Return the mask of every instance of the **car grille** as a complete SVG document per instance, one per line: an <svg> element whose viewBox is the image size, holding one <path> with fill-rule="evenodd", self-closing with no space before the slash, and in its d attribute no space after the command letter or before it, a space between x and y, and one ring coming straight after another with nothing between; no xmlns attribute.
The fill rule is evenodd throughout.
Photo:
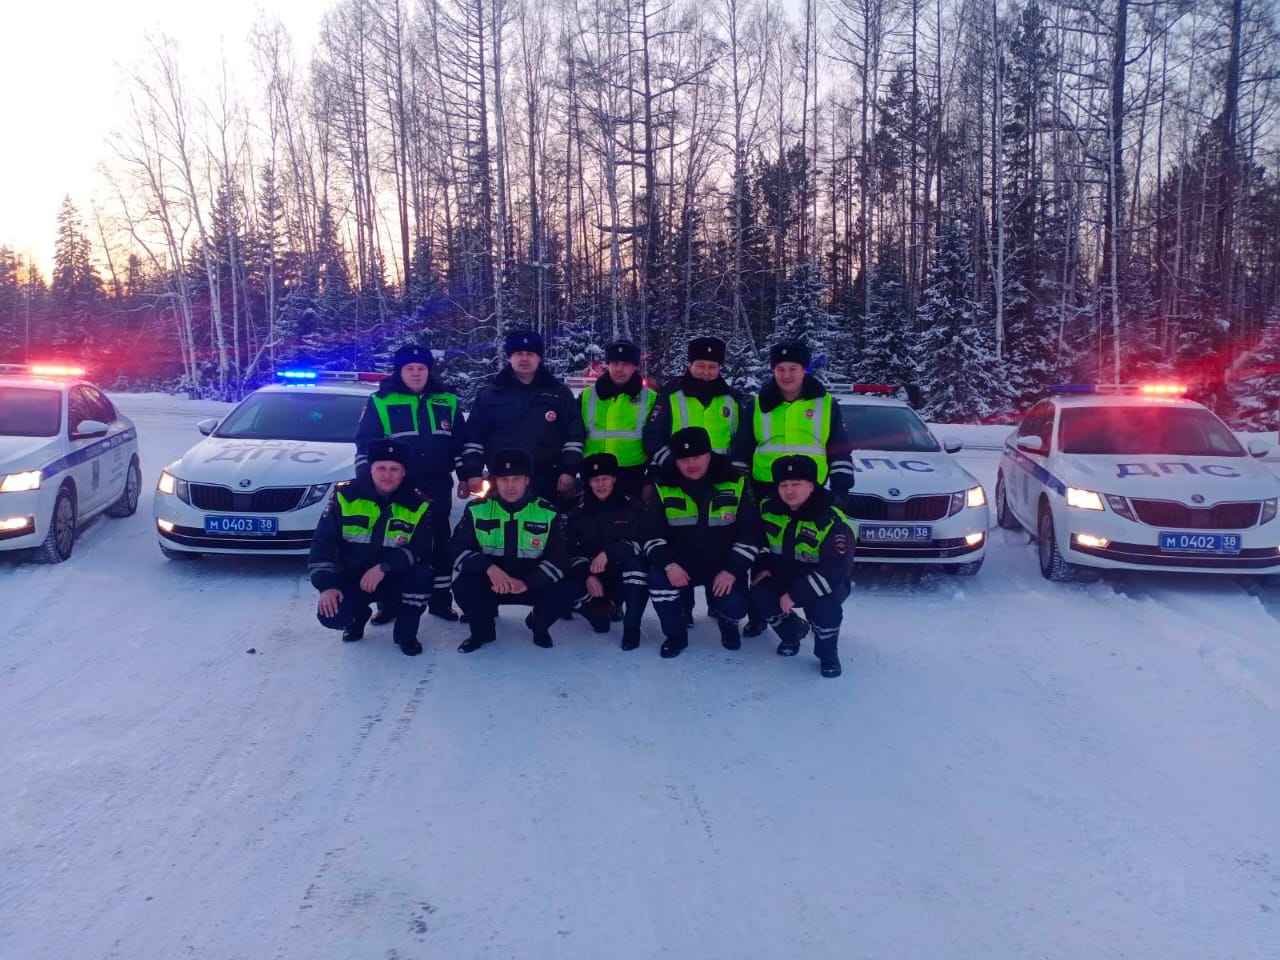
<svg viewBox="0 0 1280 960"><path fill-rule="evenodd" d="M1190 529L1240 529L1250 527L1257 523L1260 515L1261 503L1257 501L1225 503L1205 508L1194 508L1175 502L1158 500L1130 499L1136 514L1141 522L1154 526Z"/></svg>
<svg viewBox="0 0 1280 960"><path fill-rule="evenodd" d="M928 521L939 520L947 516L951 495L931 495L911 497L904 501L888 501L878 496L865 494L854 494L850 499L849 513L854 519L874 521Z"/></svg>
<svg viewBox="0 0 1280 960"><path fill-rule="evenodd" d="M264 488L250 493L239 493L227 487L218 485L191 483L188 488L191 504L198 509L209 511L232 511L240 513L280 513L295 509L305 493L305 487Z"/></svg>

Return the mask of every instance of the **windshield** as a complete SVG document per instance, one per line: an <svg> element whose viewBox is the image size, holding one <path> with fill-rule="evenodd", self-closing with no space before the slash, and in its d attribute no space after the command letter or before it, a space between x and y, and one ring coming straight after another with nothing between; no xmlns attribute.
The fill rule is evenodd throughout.
<svg viewBox="0 0 1280 960"><path fill-rule="evenodd" d="M854 404L841 404L841 412L852 449L912 452L938 452L940 447L926 426L914 412L904 407Z"/></svg>
<svg viewBox="0 0 1280 960"><path fill-rule="evenodd" d="M1080 407L1063 409L1060 417L1059 442L1062 453L1106 455L1159 455L1217 457L1244 457L1245 451L1226 425L1208 410L1191 407L1126 407Z"/></svg>
<svg viewBox="0 0 1280 960"><path fill-rule="evenodd" d="M52 437L58 435L61 415L61 392L56 390L18 387L0 387L0 436L19 437Z"/></svg>
<svg viewBox="0 0 1280 960"><path fill-rule="evenodd" d="M281 439L320 442L354 442L357 426L367 398L359 395L325 394L304 387L292 392L257 393L246 399L230 413L215 431L214 436L229 439Z"/></svg>

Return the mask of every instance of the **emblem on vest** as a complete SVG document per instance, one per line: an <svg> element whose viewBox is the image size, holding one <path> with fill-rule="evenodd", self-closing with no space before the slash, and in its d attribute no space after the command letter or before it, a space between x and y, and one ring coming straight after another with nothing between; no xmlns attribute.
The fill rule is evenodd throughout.
<svg viewBox="0 0 1280 960"><path fill-rule="evenodd" d="M726 404L721 407L721 415L725 418L729 418L732 416L732 412L729 406Z"/></svg>
<svg viewBox="0 0 1280 960"><path fill-rule="evenodd" d="M811 408L805 410L805 417L808 419L813 419L814 415L814 410Z"/></svg>
<svg viewBox="0 0 1280 960"><path fill-rule="evenodd" d="M439 428L442 430L449 430L451 425L449 420L446 418L439 421Z"/></svg>
<svg viewBox="0 0 1280 960"><path fill-rule="evenodd" d="M731 523L736 521L736 513L733 511L728 511L724 514L724 518L727 522Z"/></svg>
<svg viewBox="0 0 1280 960"><path fill-rule="evenodd" d="M542 539L539 537L533 537L530 542L533 547L537 548L542 546Z"/></svg>
<svg viewBox="0 0 1280 960"><path fill-rule="evenodd" d="M548 422L554 422L557 418L555 411L549 410L545 413L545 420Z"/></svg>

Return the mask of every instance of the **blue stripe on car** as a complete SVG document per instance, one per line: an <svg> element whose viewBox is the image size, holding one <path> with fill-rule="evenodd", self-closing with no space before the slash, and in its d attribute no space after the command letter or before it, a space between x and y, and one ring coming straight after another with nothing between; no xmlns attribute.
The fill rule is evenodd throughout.
<svg viewBox="0 0 1280 960"><path fill-rule="evenodd" d="M1044 467L1024 452L1018 449L1012 444L1006 443L1005 448L1006 454L1018 465L1029 472L1040 483L1053 489L1061 496L1066 496L1067 485Z"/></svg>
<svg viewBox="0 0 1280 960"><path fill-rule="evenodd" d="M42 482L47 480L66 470L136 439L136 429L131 427L117 434L74 451L44 467L41 473Z"/></svg>

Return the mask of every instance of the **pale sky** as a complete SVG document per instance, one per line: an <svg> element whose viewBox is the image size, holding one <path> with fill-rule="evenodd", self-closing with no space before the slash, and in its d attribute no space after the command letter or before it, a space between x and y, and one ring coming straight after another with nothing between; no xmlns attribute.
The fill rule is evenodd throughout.
<svg viewBox="0 0 1280 960"><path fill-rule="evenodd" d="M29 252L47 277L51 267L58 210L64 195L71 194L92 234L90 203L102 197L96 167L107 155L106 136L122 117L119 64L128 64L142 57L147 32L165 32L180 43L188 85L193 92L207 87L201 74L210 75L224 46L242 78L248 79L246 36L261 14L280 18L293 36L296 57L304 61L331 0L214 0L204 3L170 0L5 0L0 11L0 87L5 103L5 133L0 148L0 245L9 245L25 258Z"/></svg>

